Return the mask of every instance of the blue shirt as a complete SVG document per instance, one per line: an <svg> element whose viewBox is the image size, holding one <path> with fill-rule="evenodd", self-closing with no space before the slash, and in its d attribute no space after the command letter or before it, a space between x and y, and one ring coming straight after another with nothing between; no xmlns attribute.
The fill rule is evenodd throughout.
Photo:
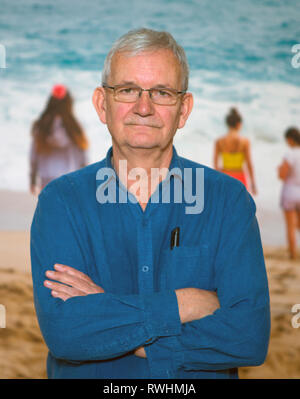
<svg viewBox="0 0 300 399"><path fill-rule="evenodd" d="M56 179L46 186L40 194L31 229L31 257L35 307L40 327L49 351L46 369L50 378L237 378L237 367L260 365L266 357L270 330L270 315L268 286L260 235L255 213L255 202L240 182L222 173L178 156L173 146L173 156L169 169L179 172L160 183L157 189L160 194L170 184L170 203L149 202L144 212L139 204L131 201L99 203L99 190L113 181L119 183L118 177L113 175L99 180L99 170L112 167L110 161L112 149L108 151L106 159ZM43 285L46 270L52 270L55 263L67 264L83 272L104 289L105 293L70 298L66 301L51 296L50 290ZM175 289L193 287L217 292L220 306L213 314L181 325ZM202 212L195 214L188 213L185 197L181 203L174 200L174 186L179 177L184 189L186 181L185 170L193 171L193 184L197 178L196 171L204 169L204 206ZM171 231L180 226L179 246L170 249ZM132 351L144 345L147 359L136 357ZM116 194L124 193L125 187L117 183Z"/></svg>

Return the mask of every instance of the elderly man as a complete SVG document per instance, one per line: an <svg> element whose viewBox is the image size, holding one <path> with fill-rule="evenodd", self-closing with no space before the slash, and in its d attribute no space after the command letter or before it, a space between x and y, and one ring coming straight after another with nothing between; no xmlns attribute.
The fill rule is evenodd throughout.
<svg viewBox="0 0 300 399"><path fill-rule="evenodd" d="M188 91L188 67L184 51L168 33L139 28L126 34L115 43L105 61L102 83L94 92L93 103L101 121L106 124L112 137L112 145L105 159L55 180L46 186L40 194L31 229L31 255L35 305L40 327L49 350L47 369L49 378L236 378L238 366L260 365L264 360L267 352L270 324L268 286L254 202L240 182L214 170L178 156L172 141L177 130L185 125L193 105L192 95ZM204 205L198 204L202 192L205 199Z"/></svg>

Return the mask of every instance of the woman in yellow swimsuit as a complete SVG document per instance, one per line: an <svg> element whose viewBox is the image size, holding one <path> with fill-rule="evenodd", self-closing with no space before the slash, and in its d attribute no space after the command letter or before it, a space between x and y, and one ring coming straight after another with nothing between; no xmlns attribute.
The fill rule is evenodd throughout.
<svg viewBox="0 0 300 399"><path fill-rule="evenodd" d="M241 181L251 193L255 195L257 193L252 162L250 154L250 143L248 139L244 137L241 137L239 133L242 125L242 118L236 109L232 108L226 118L226 123L228 127L228 131L226 135L218 139L215 144L214 155L214 168L235 178ZM250 181L250 189L245 172L245 165L246 165ZM222 161L222 163L220 167L220 157Z"/></svg>

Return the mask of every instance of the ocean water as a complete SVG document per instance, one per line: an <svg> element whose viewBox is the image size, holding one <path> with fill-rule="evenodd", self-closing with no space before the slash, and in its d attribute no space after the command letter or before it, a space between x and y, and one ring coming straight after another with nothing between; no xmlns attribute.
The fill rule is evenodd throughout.
<svg viewBox="0 0 300 399"><path fill-rule="evenodd" d="M189 89L194 93L195 107L185 128L178 132L175 143L181 154L211 166L214 140L226 131L224 119L230 107L235 105L240 111L244 120L242 133L251 139L259 192L257 199L260 206L277 209L280 184L276 175L276 169L285 151L283 132L290 125L300 125L300 68L292 67L292 46L300 42L300 1L280 0L180 0L114 0L71 0L56 1L44 0L0 0L0 42L6 49L6 69L0 69L0 189L28 190L28 155L30 143L30 126L42 111L53 83L62 82L68 86L75 99L75 111L86 131L91 143L90 162L95 162L104 156L110 143L110 137L105 127L100 123L92 105L91 99L94 88L101 83L101 71L104 59L113 41L131 28L146 27L169 31L186 50L191 72Z"/></svg>

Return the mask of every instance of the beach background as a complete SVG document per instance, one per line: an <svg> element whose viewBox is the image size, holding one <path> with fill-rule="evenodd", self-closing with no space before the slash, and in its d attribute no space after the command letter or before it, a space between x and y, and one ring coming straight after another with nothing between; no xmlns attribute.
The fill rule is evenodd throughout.
<svg viewBox="0 0 300 399"><path fill-rule="evenodd" d="M279 205L281 184L277 177L277 168L287 149L282 136L286 128L293 125L300 126L300 69L292 66L292 46L300 42L300 9L295 2L264 0L223 1L219 0L161 0L95 1L63 0L59 2L47 0L0 0L0 45L6 49L6 68L0 68L0 302L6 308L6 328L0 328L0 378L46 378L46 361L47 349L40 334L33 307L30 269L29 230L37 199L29 193L29 174L30 126L43 110L53 83L62 83L68 86L75 100L75 111L85 130L90 142L89 163L96 162L104 157L111 142L105 126L101 125L92 106L91 98L94 88L101 83L101 70L105 56L114 40L130 29L144 27L170 31L178 42L185 48L190 66L190 90L194 94L195 106L187 125L175 136L175 145L179 154L212 167L214 140L226 131L224 119L230 107L236 106L243 116L242 134L251 140L252 156L259 193L254 197L264 250L270 289L272 320L272 331L268 356L264 365L240 370L240 378L300 378L300 330L292 327L292 306L300 302L300 257L295 261L290 261L285 247L285 225Z"/></svg>

